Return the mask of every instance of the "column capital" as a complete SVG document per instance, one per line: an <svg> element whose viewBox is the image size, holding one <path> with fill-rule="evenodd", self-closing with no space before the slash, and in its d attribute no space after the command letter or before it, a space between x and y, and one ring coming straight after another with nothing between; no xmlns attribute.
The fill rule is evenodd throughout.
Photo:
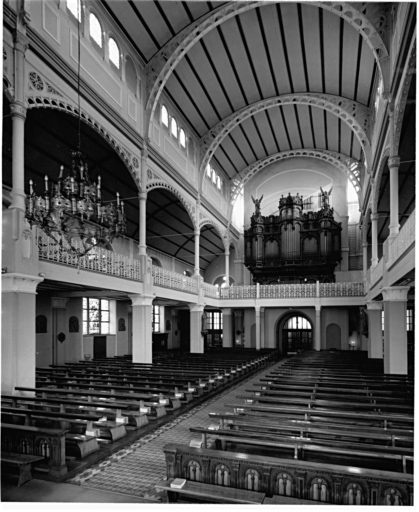
<svg viewBox="0 0 419 512"><path fill-rule="evenodd" d="M380 301L367 301L366 303L367 309L368 311L373 310L382 310L382 302Z"/></svg>
<svg viewBox="0 0 419 512"><path fill-rule="evenodd" d="M262 306L255 306L255 310L257 315L260 315L261 307Z"/></svg>
<svg viewBox="0 0 419 512"><path fill-rule="evenodd" d="M27 109L24 104L18 101L15 101L10 104L11 117L13 118L17 117L23 120L23 122L26 118Z"/></svg>
<svg viewBox="0 0 419 512"><path fill-rule="evenodd" d="M368 248L368 244L369 246L368 242L364 242L362 245L363 248Z"/></svg>
<svg viewBox="0 0 419 512"><path fill-rule="evenodd" d="M222 311L223 315L231 315L232 313L232 308L222 308Z"/></svg>
<svg viewBox="0 0 419 512"><path fill-rule="evenodd" d="M29 275L17 273L6 273L1 276L2 289L2 293L12 292L19 293L29 293L36 294L36 289L39 283L45 279L42 277Z"/></svg>
<svg viewBox="0 0 419 512"><path fill-rule="evenodd" d="M400 165L400 160L401 160L399 156L395 155L396 156L390 156L388 159L388 165L389 169L393 168L397 168L398 169Z"/></svg>
<svg viewBox="0 0 419 512"><path fill-rule="evenodd" d="M407 297L410 287L408 286L394 286L390 287L386 287L382 288L383 298L384 302L403 302L407 301Z"/></svg>
<svg viewBox="0 0 419 512"><path fill-rule="evenodd" d="M21 32L17 30L13 33L13 37L14 45L15 49L25 54L25 53L29 47L29 41L27 37Z"/></svg>
<svg viewBox="0 0 419 512"><path fill-rule="evenodd" d="M153 300L155 299L155 295L130 294L128 295L132 303L132 306L152 306Z"/></svg>
<svg viewBox="0 0 419 512"><path fill-rule="evenodd" d="M60 297L51 297L51 307L54 309L66 309L67 303L69 299L70 298Z"/></svg>
<svg viewBox="0 0 419 512"><path fill-rule="evenodd" d="M200 313L204 312L205 306L205 304L188 303L189 308L191 313L196 312Z"/></svg>
<svg viewBox="0 0 419 512"><path fill-rule="evenodd" d="M315 305L315 309L316 313L317 314L321 312L322 306L320 305Z"/></svg>
<svg viewBox="0 0 419 512"><path fill-rule="evenodd" d="M371 213L370 216L371 220L374 221L378 220L379 216L379 214L377 213Z"/></svg>
<svg viewBox="0 0 419 512"><path fill-rule="evenodd" d="M142 200L146 200L147 198L147 191L146 189L142 189L142 191L141 189L139 193L138 196L139 194L139 199Z"/></svg>
<svg viewBox="0 0 419 512"><path fill-rule="evenodd" d="M262 316L265 312L265 307L260 307L260 312Z"/></svg>

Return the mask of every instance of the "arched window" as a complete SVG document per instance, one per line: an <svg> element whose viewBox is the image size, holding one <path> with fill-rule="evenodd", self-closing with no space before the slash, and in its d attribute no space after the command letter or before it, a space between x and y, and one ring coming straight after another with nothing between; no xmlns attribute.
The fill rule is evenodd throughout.
<svg viewBox="0 0 419 512"><path fill-rule="evenodd" d="M178 137L178 127L176 119L173 117L172 116L171 123L171 131L172 135L176 138Z"/></svg>
<svg viewBox="0 0 419 512"><path fill-rule="evenodd" d="M220 191L221 189L221 180L220 176L217 175L217 187Z"/></svg>
<svg viewBox="0 0 419 512"><path fill-rule="evenodd" d="M80 22L81 22L81 10L82 12L81 0L67 0L67 8L76 19Z"/></svg>
<svg viewBox="0 0 419 512"><path fill-rule="evenodd" d="M216 184L217 178L217 177L216 173L214 169L212 169L212 180L214 184Z"/></svg>
<svg viewBox="0 0 419 512"><path fill-rule="evenodd" d="M300 316L294 316L285 321L282 332L282 348L284 353L294 353L303 350L311 349L312 343L312 328L310 322L306 319Z"/></svg>
<svg viewBox="0 0 419 512"><path fill-rule="evenodd" d="M207 176L210 178L211 178L212 172L212 170L209 164L209 162L206 167Z"/></svg>
<svg viewBox="0 0 419 512"><path fill-rule="evenodd" d="M108 42L109 58L110 62L115 65L117 69L120 69L120 55L119 48L114 38L110 37Z"/></svg>
<svg viewBox="0 0 419 512"><path fill-rule="evenodd" d="M186 138L185 131L182 129L180 129L179 136L180 145L184 148L186 148Z"/></svg>
<svg viewBox="0 0 419 512"><path fill-rule="evenodd" d="M103 47L103 41L102 28L98 18L97 17L94 13L90 13L89 20L89 24L90 36L95 43L101 48Z"/></svg>
<svg viewBox="0 0 419 512"><path fill-rule="evenodd" d="M169 116L167 108L163 105L162 104L161 111L161 121L164 126L168 127L169 125Z"/></svg>

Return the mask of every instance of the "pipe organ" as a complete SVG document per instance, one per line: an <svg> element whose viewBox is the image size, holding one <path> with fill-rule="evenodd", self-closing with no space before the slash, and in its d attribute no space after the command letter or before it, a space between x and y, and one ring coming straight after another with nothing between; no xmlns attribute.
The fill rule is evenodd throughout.
<svg viewBox="0 0 419 512"><path fill-rule="evenodd" d="M251 218L251 227L245 231L245 264L252 274L254 283L267 284L287 283L327 282L334 282L334 272L341 259L341 223L334 221L334 212L329 203L330 193L322 192L322 207L318 212L311 211L303 212L304 206L303 197L298 194L294 196L281 197L279 203L279 215L262 216L260 210L260 200L254 200L257 209Z"/></svg>

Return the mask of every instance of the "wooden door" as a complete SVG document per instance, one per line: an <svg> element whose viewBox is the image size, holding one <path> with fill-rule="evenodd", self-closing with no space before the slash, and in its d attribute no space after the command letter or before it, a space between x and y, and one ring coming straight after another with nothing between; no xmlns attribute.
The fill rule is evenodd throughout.
<svg viewBox="0 0 419 512"><path fill-rule="evenodd" d="M106 336L94 336L93 357L94 359L99 358L105 358L107 357L106 348Z"/></svg>
<svg viewBox="0 0 419 512"><path fill-rule="evenodd" d="M190 351L190 311L186 310L178 310L178 327L180 338L180 350Z"/></svg>

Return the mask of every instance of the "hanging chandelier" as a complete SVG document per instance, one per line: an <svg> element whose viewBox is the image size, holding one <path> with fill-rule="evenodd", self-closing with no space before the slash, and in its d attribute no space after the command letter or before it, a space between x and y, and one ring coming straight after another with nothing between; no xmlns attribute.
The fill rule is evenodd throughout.
<svg viewBox="0 0 419 512"><path fill-rule="evenodd" d="M101 176L98 177L98 183L91 183L88 172L88 166L85 160L85 156L78 150L71 151L72 160L71 169L69 175L63 178L64 166L61 166L57 183L50 183L49 177L45 175L45 189L44 194L39 196L34 193L32 180L29 181L30 193L27 199L26 210L26 217L30 224L38 226L61 247L76 256L83 256L96 246L111 243L114 238L124 234L126 229L126 221L124 211L124 202L120 200L118 191L116 195L116 208L112 202L103 203L101 195Z"/></svg>
<svg viewBox="0 0 419 512"><path fill-rule="evenodd" d="M125 234L126 228L126 220L124 210L124 202L120 201L119 192L116 193L116 208L112 201L103 201L101 191L101 179L99 175L97 184L90 181L86 157L81 151L81 121L80 98L80 21L78 27L78 73L77 77L78 111L78 142L77 149L71 151L71 168L68 175L64 177L64 166L61 166L57 184L51 181L45 175L45 189L43 195L35 195L33 181L29 181L30 193L26 201L26 218L31 226L36 225L48 236L54 240L60 247L69 253L80 258L97 246L110 244L114 238Z"/></svg>

